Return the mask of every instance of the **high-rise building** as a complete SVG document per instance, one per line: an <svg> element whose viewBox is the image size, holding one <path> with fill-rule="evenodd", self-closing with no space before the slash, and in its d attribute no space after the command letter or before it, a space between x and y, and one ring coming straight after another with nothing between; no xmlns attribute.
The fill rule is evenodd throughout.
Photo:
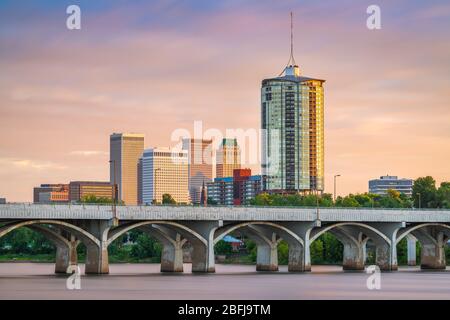
<svg viewBox="0 0 450 320"><path fill-rule="evenodd" d="M369 193L381 195L386 195L389 189L395 190L408 196L412 196L413 180L404 178L400 179L396 176L392 176L386 175L387 176L382 176L378 179L374 179L369 181Z"/></svg>
<svg viewBox="0 0 450 320"><path fill-rule="evenodd" d="M141 176L140 180L142 184L140 188L142 191L141 199L143 204L148 205L154 202L161 203L164 194L170 194L177 203L189 203L188 178L188 152L184 150L172 150L168 148L151 148L145 150L141 162Z"/></svg>
<svg viewBox="0 0 450 320"><path fill-rule="evenodd" d="M138 165L139 159L142 155L144 148L144 134L122 133L115 133L110 136L110 183L112 184L116 183L118 190L118 200L122 201L127 205L136 205L138 202Z"/></svg>
<svg viewBox="0 0 450 320"><path fill-rule="evenodd" d="M73 181L69 183L69 200L72 201L79 202L88 196L94 196L98 198L104 198L113 200L114 194L113 185L109 182L87 181Z"/></svg>
<svg viewBox="0 0 450 320"><path fill-rule="evenodd" d="M206 184L212 180L213 173L212 172L213 168L212 163L212 140L198 139L183 139L182 143L183 145L183 149L188 151L189 164L188 168L189 180L189 193L192 202L196 204L200 203L201 191L203 182Z"/></svg>
<svg viewBox="0 0 450 320"><path fill-rule="evenodd" d="M237 139L230 139L224 138L217 152L216 159L216 177L233 177L233 169L241 169L241 158L240 149L237 142Z"/></svg>
<svg viewBox="0 0 450 320"><path fill-rule="evenodd" d="M269 192L320 192L324 190L324 91L323 86L324 80L302 76L293 56L293 46L291 41L291 54L289 62L280 76L262 80L261 97L262 156L262 170L264 189Z"/></svg>
<svg viewBox="0 0 450 320"><path fill-rule="evenodd" d="M64 203L69 201L69 184L42 184L38 187L33 188L33 203Z"/></svg>
<svg viewBox="0 0 450 320"><path fill-rule="evenodd" d="M215 178L214 181L207 184L207 198L218 205L244 205L249 204L250 200L260 193L262 185L261 180L261 176L257 175L252 177L250 169L234 169L232 177Z"/></svg>

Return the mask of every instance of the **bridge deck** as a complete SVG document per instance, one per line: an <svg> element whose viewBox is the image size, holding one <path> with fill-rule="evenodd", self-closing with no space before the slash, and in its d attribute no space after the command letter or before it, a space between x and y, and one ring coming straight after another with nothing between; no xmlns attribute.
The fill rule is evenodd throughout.
<svg viewBox="0 0 450 320"><path fill-rule="evenodd" d="M313 221L317 219L317 208L271 207L215 207L171 206L117 206L117 215L120 220L160 220L209 221L213 220L236 221ZM335 222L344 221L387 222L450 222L450 210L386 209L349 208L319 208L319 219L323 221L331 221ZM97 205L46 205L24 204L8 204L0 206L0 220L23 219L89 219L110 220L113 216L111 206Z"/></svg>

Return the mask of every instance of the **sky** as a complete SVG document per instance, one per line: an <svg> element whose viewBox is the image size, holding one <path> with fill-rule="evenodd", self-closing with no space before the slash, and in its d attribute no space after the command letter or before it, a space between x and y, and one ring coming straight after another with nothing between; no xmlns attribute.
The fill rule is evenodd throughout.
<svg viewBox="0 0 450 320"><path fill-rule="evenodd" d="M368 191L368 180L387 174L410 178L432 175L438 183L450 180L450 6L447 1L360 1L267 1L263 0L173 1L49 1L18 1L0 0L0 196L10 201L32 201L32 187L44 183L66 183L72 180L109 180L109 135L114 132L140 132L145 134L145 147L172 146L171 135L177 128L192 130L194 121L202 121L203 129L260 128L260 88L262 79L277 76L283 69L289 58L289 11L294 13L294 55L303 75L325 79L325 191L333 193L333 175L338 174L338 195ZM81 7L81 30L67 30L66 7L75 3ZM370 30L366 27L367 7L376 3L381 9L381 30ZM259 165L251 164L253 171L259 174Z"/></svg>

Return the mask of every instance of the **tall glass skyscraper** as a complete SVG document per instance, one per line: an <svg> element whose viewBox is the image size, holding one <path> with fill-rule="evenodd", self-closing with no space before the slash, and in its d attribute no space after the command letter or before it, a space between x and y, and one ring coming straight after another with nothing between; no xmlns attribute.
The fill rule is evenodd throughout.
<svg viewBox="0 0 450 320"><path fill-rule="evenodd" d="M324 190L324 95L323 86L324 80L301 76L299 68L295 63L291 50L291 59L281 76L262 80L261 93L261 126L263 130L262 139L262 164L263 186L264 190L270 192L320 192Z"/></svg>

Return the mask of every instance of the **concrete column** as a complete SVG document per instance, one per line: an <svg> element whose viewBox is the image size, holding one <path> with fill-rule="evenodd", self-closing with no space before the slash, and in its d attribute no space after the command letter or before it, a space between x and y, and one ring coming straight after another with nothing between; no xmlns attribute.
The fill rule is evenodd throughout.
<svg viewBox="0 0 450 320"><path fill-rule="evenodd" d="M192 252L191 256L192 262L192 272L197 273L214 273L215 271L214 237L214 232L221 226L222 222L216 221L200 221L196 222L183 222L183 224L199 235L194 235L189 232L179 232L192 244Z"/></svg>
<svg viewBox="0 0 450 320"><path fill-rule="evenodd" d="M261 244L257 244L257 260L256 271L278 271L278 260L277 241L271 242L272 243Z"/></svg>
<svg viewBox="0 0 450 320"><path fill-rule="evenodd" d="M364 258L363 249L361 245L359 245L352 243L343 243L344 247L343 260L343 269L346 270L364 270Z"/></svg>
<svg viewBox="0 0 450 320"><path fill-rule="evenodd" d="M444 236L442 232L436 236L435 241L423 241L421 249L421 269L437 269L437 270L446 268L446 261L444 245L445 246Z"/></svg>
<svg viewBox="0 0 450 320"><path fill-rule="evenodd" d="M289 254L288 271L291 272L303 272L305 271L304 258L304 254L302 246L298 245L296 246L292 244L289 244Z"/></svg>
<svg viewBox="0 0 450 320"><path fill-rule="evenodd" d="M416 266L416 247L417 239L410 235L408 235L407 238L407 262L408 266Z"/></svg>
<svg viewBox="0 0 450 320"><path fill-rule="evenodd" d="M376 244L376 265L383 271L388 271L397 270L396 266L394 267L391 263L391 251L390 246L386 243L382 243L384 244Z"/></svg>
<svg viewBox="0 0 450 320"><path fill-rule="evenodd" d="M79 241L74 240L72 241L68 241L68 245L64 244L64 245L57 244L56 247L55 272L56 273L67 273L67 268L71 265L78 265L77 249Z"/></svg>
<svg viewBox="0 0 450 320"><path fill-rule="evenodd" d="M208 262L209 262L209 258L208 258L210 254L208 246L200 241L190 241L193 247L192 256L192 272L196 273L215 272L215 265L210 266ZM213 257L214 259L214 252Z"/></svg>
<svg viewBox="0 0 450 320"><path fill-rule="evenodd" d="M303 258L304 260L304 271L311 271L311 261L310 246L311 242L310 241L309 232L308 232L304 239L304 246L303 250L304 254Z"/></svg>
<svg viewBox="0 0 450 320"><path fill-rule="evenodd" d="M163 248L161 258L161 272L183 272L183 250L182 248L186 240L180 238L182 237L178 233L174 241L163 241Z"/></svg>
<svg viewBox="0 0 450 320"><path fill-rule="evenodd" d="M366 241L362 244L363 254L363 260L364 264L366 263L367 259L367 241Z"/></svg>
<svg viewBox="0 0 450 320"><path fill-rule="evenodd" d="M112 225L111 222L102 220L91 220L86 222L87 230L99 240L99 243L89 242L85 243L87 252L86 257L85 274L108 274L109 272L108 242L108 232Z"/></svg>
<svg viewBox="0 0 450 320"><path fill-rule="evenodd" d="M87 252L86 256L85 273L88 274L109 274L109 259L108 254L107 245L102 244L100 247L96 245L90 244L85 246Z"/></svg>
<svg viewBox="0 0 450 320"><path fill-rule="evenodd" d="M311 255L310 257L311 231L316 227L321 227L321 221L317 220L313 222L293 222L281 223L292 231L303 240L303 246L297 247L300 245L293 241L288 242L290 252L289 253L289 271L297 272L302 271L306 272L311 270ZM296 254L301 252L302 256L301 258L296 256ZM303 264L302 268L298 264L298 262ZM293 246L293 249L290 248Z"/></svg>
<svg viewBox="0 0 450 320"><path fill-rule="evenodd" d="M383 234L381 235L371 231L367 231L369 236L374 242L376 246L376 258L377 264L381 270L390 271L394 271L398 270L397 251L397 234L400 230L406 226L405 222L401 222L389 223L384 222L380 223L370 223L369 225Z"/></svg>

